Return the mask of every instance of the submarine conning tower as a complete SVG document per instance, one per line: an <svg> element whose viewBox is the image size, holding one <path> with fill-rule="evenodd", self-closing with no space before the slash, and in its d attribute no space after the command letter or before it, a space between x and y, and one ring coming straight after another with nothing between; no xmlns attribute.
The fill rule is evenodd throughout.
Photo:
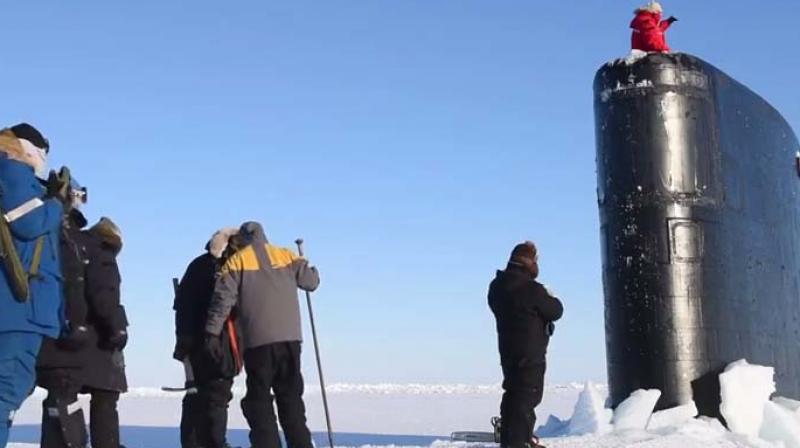
<svg viewBox="0 0 800 448"><path fill-rule="evenodd" d="M599 213L600 212L608 372L611 403L616 406L637 388L655 388L662 391L659 410L695 400L702 415L719 416L719 374L728 363L744 358L752 363L775 366L778 395L800 399L800 168L798 139L782 116L762 98L712 65L694 56L677 53L633 57L606 64L597 73L594 83Z"/></svg>

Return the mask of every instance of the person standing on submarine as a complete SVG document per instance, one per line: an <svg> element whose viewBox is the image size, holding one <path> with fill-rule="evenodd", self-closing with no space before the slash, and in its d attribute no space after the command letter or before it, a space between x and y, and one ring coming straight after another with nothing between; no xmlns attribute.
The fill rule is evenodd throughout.
<svg viewBox="0 0 800 448"><path fill-rule="evenodd" d="M666 53L670 52L670 48L667 44L665 34L672 24L679 19L672 16L665 20L661 20L663 12L662 6L659 2L653 1L648 4L639 8L634 11L635 16L630 25L632 32L632 49L648 52L657 52Z"/></svg>
<svg viewBox="0 0 800 448"><path fill-rule="evenodd" d="M496 319L498 336L498 345L502 367L504 392L500 408L501 417L500 444L501 448L544 448L533 434L536 418L535 409L542 401L546 363L546 353L550 338L554 331L554 323L563 315L563 304L550 291L537 281L539 271L537 247L531 242L527 241L514 247L505 270L499 271L489 287L488 303Z"/></svg>

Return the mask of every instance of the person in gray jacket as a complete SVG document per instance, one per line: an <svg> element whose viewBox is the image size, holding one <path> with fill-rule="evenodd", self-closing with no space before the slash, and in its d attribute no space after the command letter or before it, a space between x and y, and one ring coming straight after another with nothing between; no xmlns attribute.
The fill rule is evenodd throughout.
<svg viewBox="0 0 800 448"><path fill-rule="evenodd" d="M233 315L240 331L244 350L244 364L247 375L247 393L240 405L251 429L250 438L252 448L281 448L277 421L273 407L273 394L278 410L279 419L289 448L313 448L311 437L306 423L305 408L302 398L304 387L300 361L302 334L300 312L297 288L313 292L319 285L319 272L304 259L295 255L291 250L271 245L267 240L261 224L250 221L241 226L240 236L245 246L227 260L220 272L208 313L206 328L206 348L213 358L221 356L222 350L219 337L229 316Z"/></svg>

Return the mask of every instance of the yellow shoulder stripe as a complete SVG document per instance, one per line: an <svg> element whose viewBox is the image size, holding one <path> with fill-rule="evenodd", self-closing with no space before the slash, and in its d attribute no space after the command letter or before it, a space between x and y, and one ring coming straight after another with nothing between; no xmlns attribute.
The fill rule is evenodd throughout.
<svg viewBox="0 0 800 448"><path fill-rule="evenodd" d="M233 271L233 272L250 271L255 271L259 270L259 263L255 252L252 246L248 246L231 256L227 261L221 272L223 274Z"/></svg>
<svg viewBox="0 0 800 448"><path fill-rule="evenodd" d="M253 246L248 246L230 257L220 272L224 274L231 272L256 271L260 269L259 261ZM266 244L265 247L272 269L280 269L290 266L295 260L299 259L291 250Z"/></svg>
<svg viewBox="0 0 800 448"><path fill-rule="evenodd" d="M260 268L258 258L253 247L249 246L239 252L238 255L240 255L242 262L242 270L247 271L258 271Z"/></svg>
<svg viewBox="0 0 800 448"><path fill-rule="evenodd" d="M277 269L284 268L291 265L298 258L291 250L267 244L266 247L268 256L270 260L273 269Z"/></svg>

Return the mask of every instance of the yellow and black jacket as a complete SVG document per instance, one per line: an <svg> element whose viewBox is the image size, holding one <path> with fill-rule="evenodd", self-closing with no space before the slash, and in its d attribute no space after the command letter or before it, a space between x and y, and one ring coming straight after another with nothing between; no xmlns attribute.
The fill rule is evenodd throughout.
<svg viewBox="0 0 800 448"><path fill-rule="evenodd" d="M249 240L249 244L228 259L220 272L208 313L206 332L215 335L220 334L231 311L236 307L236 315L245 349L281 342L302 341L302 332L297 288L312 292L319 286L319 276L317 270L309 265L308 261L295 255L291 250L274 246L268 243L260 223L245 223L239 233Z"/></svg>

